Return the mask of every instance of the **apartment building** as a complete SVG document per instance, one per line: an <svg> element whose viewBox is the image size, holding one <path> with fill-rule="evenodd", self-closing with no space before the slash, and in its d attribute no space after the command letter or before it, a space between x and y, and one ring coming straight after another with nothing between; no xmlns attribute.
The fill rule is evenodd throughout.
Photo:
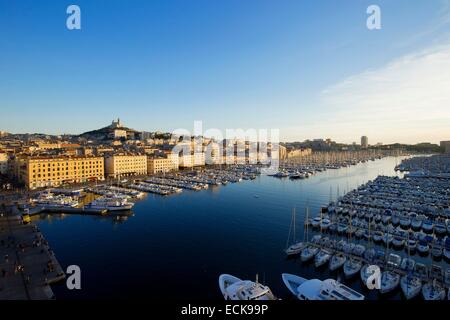
<svg viewBox="0 0 450 320"><path fill-rule="evenodd" d="M18 178L19 182L24 183L27 188L32 189L43 187L53 187L68 183L81 183L91 181L104 180L104 159L101 157L70 157L66 156L52 157L33 157L29 156L16 158L16 165Z"/></svg>
<svg viewBox="0 0 450 320"><path fill-rule="evenodd" d="M173 157L160 157L148 156L147 161L148 168L147 170L148 174L165 173L165 172L176 171L178 170L178 159L174 160Z"/></svg>
<svg viewBox="0 0 450 320"><path fill-rule="evenodd" d="M147 174L147 155L138 155L132 154L128 155L123 155L109 155L105 157L105 169L106 177L116 178L120 177L136 175L143 175Z"/></svg>

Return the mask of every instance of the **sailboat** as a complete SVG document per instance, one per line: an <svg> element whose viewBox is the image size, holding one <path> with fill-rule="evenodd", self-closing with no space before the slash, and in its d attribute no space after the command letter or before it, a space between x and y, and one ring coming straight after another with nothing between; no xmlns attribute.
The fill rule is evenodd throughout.
<svg viewBox="0 0 450 320"><path fill-rule="evenodd" d="M346 277L349 278L353 277L355 275L361 270L362 266L362 261L359 259L354 258L350 258L346 260L343 266L343 270Z"/></svg>
<svg viewBox="0 0 450 320"><path fill-rule="evenodd" d="M404 295L408 300L413 298L417 296L421 291L422 287L422 283L420 278L411 274L407 274L401 278L400 283L401 288Z"/></svg>
<svg viewBox="0 0 450 320"><path fill-rule="evenodd" d="M333 271L338 269L344 265L347 260L346 256L344 254L340 253L337 253L332 256L330 261L329 266L330 271Z"/></svg>
<svg viewBox="0 0 450 320"><path fill-rule="evenodd" d="M387 293L392 291L399 285L400 281L400 275L391 270L387 270L382 272L381 279L381 285L380 292L383 293Z"/></svg>
<svg viewBox="0 0 450 320"><path fill-rule="evenodd" d="M317 268L327 263L330 259L332 254L329 250L323 249L315 256L315 267Z"/></svg>
<svg viewBox="0 0 450 320"><path fill-rule="evenodd" d="M411 240L408 233L407 243L408 243L407 250L408 248L408 258L404 258L402 262L401 268L407 272L407 274L403 276L400 280L400 286L404 295L407 300L409 300L417 296L420 292L422 288L422 281L419 277L414 274L416 263L413 259L410 258L411 254L411 250L412 248L409 244ZM414 248L415 250L415 245Z"/></svg>
<svg viewBox="0 0 450 320"><path fill-rule="evenodd" d="M424 299L427 300L443 300L445 297L445 290L444 286L443 286L434 279L434 280L422 286L422 294Z"/></svg>
<svg viewBox="0 0 450 320"><path fill-rule="evenodd" d="M302 251L306 246L307 245L303 242L296 242L296 216L295 209L294 207L292 214L291 223L287 242L287 246L288 246L285 250L285 252L288 256L293 255L297 255L301 253ZM289 246L290 237L292 229L293 237L294 242Z"/></svg>

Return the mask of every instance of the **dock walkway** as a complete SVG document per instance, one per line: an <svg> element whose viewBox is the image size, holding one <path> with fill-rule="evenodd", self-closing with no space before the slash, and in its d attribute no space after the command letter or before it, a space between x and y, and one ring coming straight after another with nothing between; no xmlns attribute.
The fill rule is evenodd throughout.
<svg viewBox="0 0 450 320"><path fill-rule="evenodd" d="M53 252L36 225L32 224L23 224L21 216L2 212L0 216L0 300L43 300L54 299L54 295L49 285L65 279L65 273L56 259Z"/></svg>

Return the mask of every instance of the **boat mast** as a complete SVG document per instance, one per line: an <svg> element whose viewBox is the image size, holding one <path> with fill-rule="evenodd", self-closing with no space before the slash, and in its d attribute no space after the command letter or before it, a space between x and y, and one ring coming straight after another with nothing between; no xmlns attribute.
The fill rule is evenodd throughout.
<svg viewBox="0 0 450 320"><path fill-rule="evenodd" d="M291 233L295 219L294 221L294 211L291 216L291 220L289 229L288 236L286 244L286 249L290 248L289 247L290 240L291 234Z"/></svg>

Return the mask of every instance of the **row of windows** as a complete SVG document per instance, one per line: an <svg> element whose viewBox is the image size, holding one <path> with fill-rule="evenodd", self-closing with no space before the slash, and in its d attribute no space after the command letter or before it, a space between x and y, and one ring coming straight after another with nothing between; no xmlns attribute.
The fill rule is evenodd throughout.
<svg viewBox="0 0 450 320"><path fill-rule="evenodd" d="M85 171L87 172L82 171L81 173L71 174L65 173L67 174L53 173L54 174L48 173L47 176L44 172L44 174L35 174L31 176L34 178L48 177L69 176L82 176L86 174L96 174L98 175L103 174L103 171L97 170L93 170L89 171Z"/></svg>
<svg viewBox="0 0 450 320"><path fill-rule="evenodd" d="M48 171L60 171L60 168L62 171L67 170L65 171L74 170L74 171L77 170L92 169L99 168L103 168L103 166L96 165L92 165L90 166L85 166L69 168L68 167L64 168L56 167L58 168L47 168L47 172ZM45 172L46 170L45 168L42 168L42 172ZM34 173L36 172L36 168L31 171ZM41 172L41 171L40 167L37 171L37 172Z"/></svg>
<svg viewBox="0 0 450 320"><path fill-rule="evenodd" d="M83 165L87 164L91 165L94 164L101 164L104 162L101 160L94 161L90 160L92 161L86 161L66 162L60 162L54 163L56 162L48 163L39 163L41 162L35 163L31 163L31 166L36 166L40 167L40 166L44 167L48 167L53 166L51 167L62 166L69 166L69 164L72 165Z"/></svg>

